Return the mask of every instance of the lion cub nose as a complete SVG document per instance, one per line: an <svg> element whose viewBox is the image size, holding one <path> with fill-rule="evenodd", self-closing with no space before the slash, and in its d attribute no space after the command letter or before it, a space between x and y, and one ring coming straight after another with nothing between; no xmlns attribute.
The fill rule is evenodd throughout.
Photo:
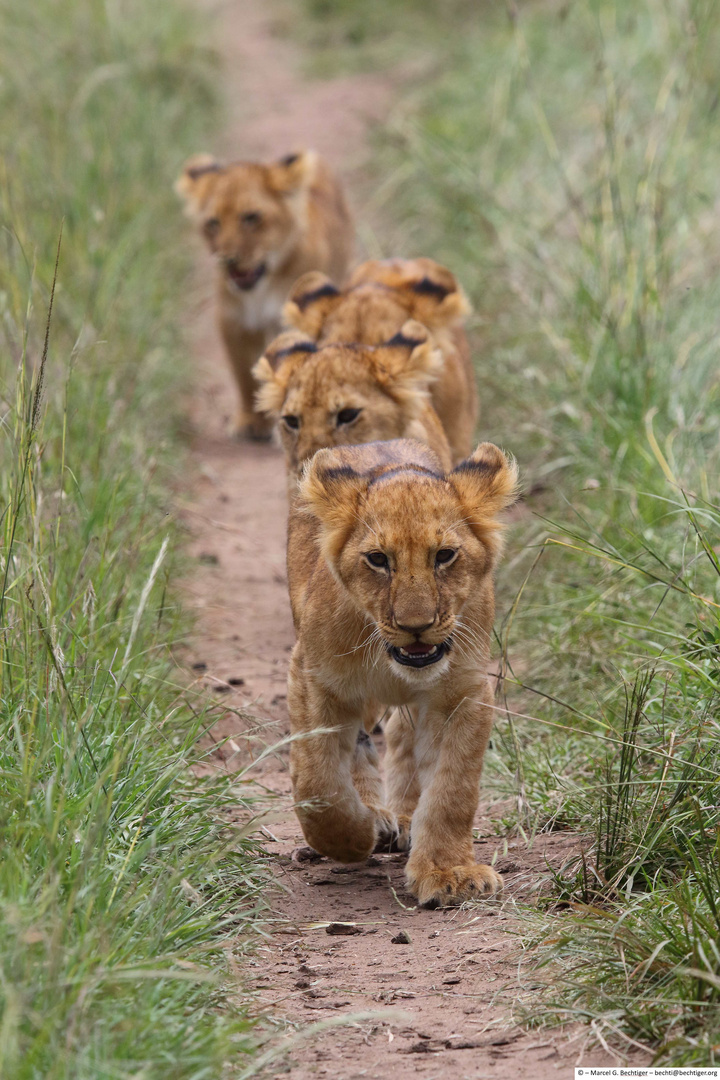
<svg viewBox="0 0 720 1080"><path fill-rule="evenodd" d="M402 623L396 619L396 625L399 630L419 635L433 626L435 619L427 621L427 617L422 617L415 619L410 618L406 616Z"/></svg>

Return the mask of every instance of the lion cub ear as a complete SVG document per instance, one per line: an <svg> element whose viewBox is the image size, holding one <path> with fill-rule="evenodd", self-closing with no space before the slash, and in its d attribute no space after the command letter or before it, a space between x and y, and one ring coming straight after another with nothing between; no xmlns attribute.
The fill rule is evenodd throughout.
<svg viewBox="0 0 720 1080"><path fill-rule="evenodd" d="M420 321L432 329L455 325L472 311L467 297L452 272L440 264L429 258L419 258L409 262L408 269L409 273L405 285L413 298L413 315Z"/></svg>
<svg viewBox="0 0 720 1080"><path fill-rule="evenodd" d="M309 187L315 179L318 165L318 157L315 151L307 150L287 155L278 161L266 167L268 185L279 195L288 195Z"/></svg>
<svg viewBox="0 0 720 1080"><path fill-rule="evenodd" d="M515 460L490 442L480 444L470 457L462 461L448 476L459 497L467 524L494 556L500 549L499 533L503 524L497 519L500 512L515 503L518 496L518 468Z"/></svg>
<svg viewBox="0 0 720 1080"><path fill-rule="evenodd" d="M256 394L256 405L260 411L276 416L280 413L285 397L290 376L296 368L306 360L308 355L317 351L317 344L298 331L293 330L281 334L270 343L264 354L253 367L252 373L260 386Z"/></svg>
<svg viewBox="0 0 720 1080"><path fill-rule="evenodd" d="M427 395L430 386L440 375L444 363L442 352L433 344L427 327L414 320L407 320L396 334L387 342L375 348L373 358L381 382L390 382L396 394L415 395L419 394Z"/></svg>
<svg viewBox="0 0 720 1080"><path fill-rule="evenodd" d="M222 171L223 167L211 154L202 153L193 156L184 164L183 171L174 184L174 190L185 203L186 212L191 216L197 214L201 207L216 174Z"/></svg>
<svg viewBox="0 0 720 1080"><path fill-rule="evenodd" d="M342 299L342 295L327 275L317 271L310 271L296 281L283 308L282 317L285 324L297 328L316 340L320 336L325 320L337 304Z"/></svg>
<svg viewBox="0 0 720 1080"><path fill-rule="evenodd" d="M332 566L353 527L357 524L360 499L367 487L368 478L356 472L350 465L338 463L337 452L332 449L322 449L317 451L307 464L299 486L299 496L306 509L318 518L323 528L321 543L322 553Z"/></svg>

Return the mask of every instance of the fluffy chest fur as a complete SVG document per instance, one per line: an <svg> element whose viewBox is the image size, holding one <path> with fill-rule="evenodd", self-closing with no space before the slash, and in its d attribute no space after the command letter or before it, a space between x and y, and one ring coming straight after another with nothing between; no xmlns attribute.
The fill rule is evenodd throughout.
<svg viewBox="0 0 720 1080"><path fill-rule="evenodd" d="M241 291L220 272L219 292L223 318L237 322L238 327L250 332L263 332L274 335L277 331L285 293L284 285L270 278L261 279L251 291Z"/></svg>

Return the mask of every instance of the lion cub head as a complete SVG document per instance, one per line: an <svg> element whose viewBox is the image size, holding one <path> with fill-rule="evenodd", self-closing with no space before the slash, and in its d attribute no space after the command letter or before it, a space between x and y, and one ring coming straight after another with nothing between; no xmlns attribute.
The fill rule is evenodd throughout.
<svg viewBox="0 0 720 1080"><path fill-rule="evenodd" d="M482 443L471 456L446 475L430 451L409 439L387 443L319 451L311 461L300 484L297 513L310 513L319 523L320 550L351 605L375 629L376 663L412 682L423 672L439 676L456 653L487 654L493 617L492 571L501 548L499 513L516 499L517 465L492 443Z"/></svg>
<svg viewBox="0 0 720 1080"><path fill-rule="evenodd" d="M283 310L283 321L314 339L326 342L359 342L376 345L392 337L409 318L418 321L434 333L458 325L470 310L468 302L454 275L447 269L430 258L398 259L372 260L362 264L354 271L345 290L338 290L326 276L317 272L307 273L296 282Z"/></svg>
<svg viewBox="0 0 720 1080"><path fill-rule="evenodd" d="M174 187L184 200L187 213L198 225L211 251L218 259L230 287L243 292L249 291L266 275L271 275L278 270L304 227L308 192L316 174L317 157L312 150L288 156L273 164L239 162L225 165L205 154L190 158Z"/></svg>
<svg viewBox="0 0 720 1080"><path fill-rule="evenodd" d="M449 460L449 454L442 430L429 404L429 388L442 368L442 356L429 339L428 331L416 321L406 321L400 331L378 346L338 344L321 345L293 330L278 337L252 370L261 387L256 398L259 410L277 418L291 480L298 477L303 466L319 449L348 444L359 444L416 435L424 441L433 436L440 441L438 452Z"/></svg>

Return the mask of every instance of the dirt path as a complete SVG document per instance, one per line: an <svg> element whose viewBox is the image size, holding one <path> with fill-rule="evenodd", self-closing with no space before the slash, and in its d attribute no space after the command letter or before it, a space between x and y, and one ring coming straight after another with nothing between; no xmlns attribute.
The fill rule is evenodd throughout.
<svg viewBox="0 0 720 1080"><path fill-rule="evenodd" d="M617 1064L613 1056L599 1049L584 1053L588 1034L582 1029L550 1034L526 1032L513 1024L513 1006L532 997L533 987L518 976L518 940L513 931L513 904L531 894L546 868L545 857L561 862L570 842L561 835L548 837L531 851L498 841L489 818L478 818L477 858L496 862L506 877L506 900L453 912L418 912L403 887L403 856L380 854L361 866L343 867L324 859L305 863L292 856L303 840L291 807L286 754L281 750L258 763L252 771L268 798L267 848L284 891L278 894L273 935L253 963L258 1010L270 1009L282 1026L272 1029L270 1045L283 1050L266 1071L267 1076L320 1077L473 1077L571 1077L574 1064ZM287 732L286 665L293 640L284 567L286 501L282 455L276 448L232 443L225 434L235 394L214 326L207 261L199 254L199 291L193 331L198 367L197 390L190 408L197 483L183 510L197 567L186 588L197 615L197 636L188 664L229 706L214 733L227 739L217 756L232 770ZM219 9L219 38L226 62L226 90L231 116L224 147L205 147L239 156L278 156L300 146L315 146L344 175L352 194L362 190L367 126L384 118L394 89L386 77L357 76L316 83L302 78L294 46L272 35L271 11L263 0L236 0ZM331 935L327 923L354 923L352 935ZM320 1029L300 1038L299 1033L320 1020ZM403 930L408 942L395 942Z"/></svg>

